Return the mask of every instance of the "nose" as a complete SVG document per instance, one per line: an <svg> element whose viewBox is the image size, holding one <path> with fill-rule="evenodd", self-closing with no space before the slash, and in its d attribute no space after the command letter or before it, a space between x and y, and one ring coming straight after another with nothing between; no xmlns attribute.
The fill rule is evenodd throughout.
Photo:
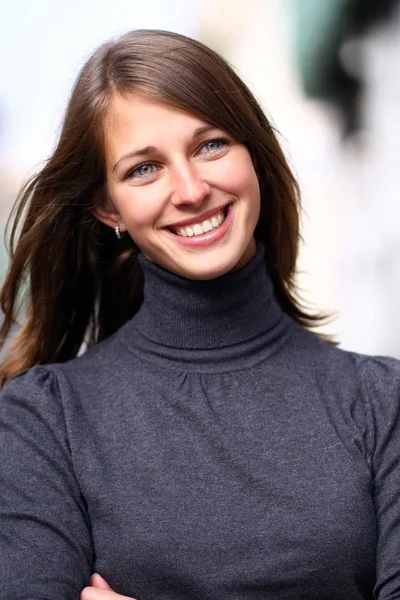
<svg viewBox="0 0 400 600"><path fill-rule="evenodd" d="M210 187L208 183L202 179L190 163L186 163L175 166L172 172L172 188L171 201L175 206L179 206L185 204L196 206L200 205L210 192Z"/></svg>

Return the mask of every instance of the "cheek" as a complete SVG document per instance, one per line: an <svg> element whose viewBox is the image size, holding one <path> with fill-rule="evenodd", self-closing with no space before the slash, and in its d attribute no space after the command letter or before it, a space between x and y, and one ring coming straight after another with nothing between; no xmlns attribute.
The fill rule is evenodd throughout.
<svg viewBox="0 0 400 600"><path fill-rule="evenodd" d="M227 164L225 172L220 174L227 183L233 193L242 194L249 198L251 200L258 201L260 195L258 179L250 157L246 154L241 160L234 160Z"/></svg>
<svg viewBox="0 0 400 600"><path fill-rule="evenodd" d="M159 198L147 193L143 193L144 189L129 189L129 188L118 192L115 198L115 202L118 207L122 218L125 223L132 232L140 232L143 227L152 225L156 220L161 212Z"/></svg>
<svg viewBox="0 0 400 600"><path fill-rule="evenodd" d="M255 172L251 167L247 169L237 170L233 176L232 183L238 195L243 197L243 199L247 201L250 207L259 207L260 203L260 191L258 179Z"/></svg>

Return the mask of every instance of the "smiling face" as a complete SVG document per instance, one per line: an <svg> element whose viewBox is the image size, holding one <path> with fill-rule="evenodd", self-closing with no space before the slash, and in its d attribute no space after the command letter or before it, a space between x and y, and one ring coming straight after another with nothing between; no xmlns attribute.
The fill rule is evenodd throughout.
<svg viewBox="0 0 400 600"><path fill-rule="evenodd" d="M96 217L113 228L119 223L121 232L127 231L148 259L180 275L194 279L212 279L244 265L255 252L254 230L260 213L260 195L258 181L248 149L224 131L191 114L157 101L134 94L126 97L115 96L109 111L105 131L105 152L108 188L113 207L101 207L96 210Z"/></svg>

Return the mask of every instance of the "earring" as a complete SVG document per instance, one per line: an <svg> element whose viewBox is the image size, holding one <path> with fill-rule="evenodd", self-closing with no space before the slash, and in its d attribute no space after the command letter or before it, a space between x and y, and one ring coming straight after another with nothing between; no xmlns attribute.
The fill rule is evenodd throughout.
<svg viewBox="0 0 400 600"><path fill-rule="evenodd" d="M122 235L120 231L120 224L118 223L115 227L115 234L119 241L120 240L121 240L123 236Z"/></svg>

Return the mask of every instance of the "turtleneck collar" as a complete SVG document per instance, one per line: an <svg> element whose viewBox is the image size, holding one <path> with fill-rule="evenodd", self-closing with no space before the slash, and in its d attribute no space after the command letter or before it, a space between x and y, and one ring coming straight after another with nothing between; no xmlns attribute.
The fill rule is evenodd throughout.
<svg viewBox="0 0 400 600"><path fill-rule="evenodd" d="M207 357L218 362L223 355L232 359L237 352L244 352L268 345L278 337L287 326L287 321L274 297L272 283L266 272L263 244L257 242L257 252L244 267L211 280L192 280L173 273L139 255L138 260L144 274L144 299L139 311L124 328L124 336L129 346L135 345L158 356L169 357L173 360L200 362Z"/></svg>

